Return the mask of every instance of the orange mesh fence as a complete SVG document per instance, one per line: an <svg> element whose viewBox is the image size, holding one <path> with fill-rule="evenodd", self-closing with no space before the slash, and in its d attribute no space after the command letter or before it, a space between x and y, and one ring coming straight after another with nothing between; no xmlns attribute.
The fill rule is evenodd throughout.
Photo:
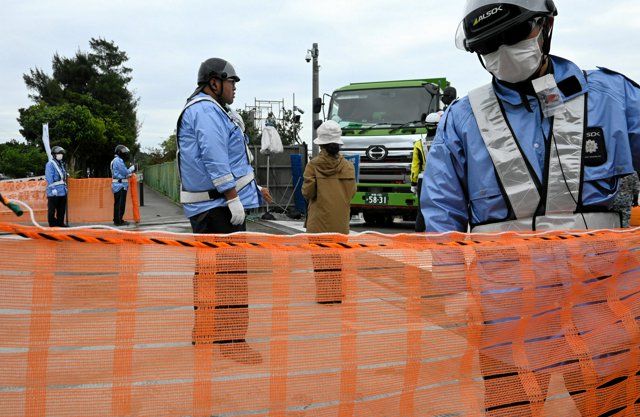
<svg viewBox="0 0 640 417"><path fill-rule="evenodd" d="M242 234L230 236L146 233L90 229L42 229L0 222L0 343L0 416L7 416L452 416L639 416L640 231L506 235L352 235L285 236Z"/></svg>
<svg viewBox="0 0 640 417"><path fill-rule="evenodd" d="M113 210L114 198L111 188L112 180L108 178L70 179L68 183L69 190L68 197L68 206L67 211L69 223L104 223L113 221ZM37 180L15 181L0 181L0 194L7 200L19 200L29 205L33 210L36 222L47 224L47 208L46 181L42 179ZM127 201L124 219L140 222L138 191L137 186L137 179L134 175L129 178L129 189L127 195ZM18 218L6 207L0 206L0 221L11 222L19 221L26 222L31 222L28 211L24 217Z"/></svg>

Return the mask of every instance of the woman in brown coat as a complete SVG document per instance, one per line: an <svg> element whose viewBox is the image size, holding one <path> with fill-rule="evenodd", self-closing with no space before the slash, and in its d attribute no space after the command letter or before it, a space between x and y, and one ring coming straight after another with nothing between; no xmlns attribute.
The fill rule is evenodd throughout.
<svg viewBox="0 0 640 417"><path fill-rule="evenodd" d="M302 188L302 194L309 203L305 226L308 233L332 232L345 234L349 234L350 203L356 191L355 174L354 166L339 153L340 147L343 143L341 137L341 128L335 121L329 120L318 127L317 137L313 142L320 146L320 153L307 164L304 173L304 182Z"/></svg>
<svg viewBox="0 0 640 417"><path fill-rule="evenodd" d="M320 153L308 163L305 169L302 193L309 203L305 225L308 233L324 233L329 232L345 234L349 234L350 202L356 191L355 172L353 164L345 159L339 152L342 143L340 126L334 121L329 120L323 123L317 130L318 136L313 142L320 146ZM333 251L319 250L312 252L312 259L316 284L316 302L323 304L338 304L342 302L342 261L341 256ZM309 239L321 241L321 237Z"/></svg>

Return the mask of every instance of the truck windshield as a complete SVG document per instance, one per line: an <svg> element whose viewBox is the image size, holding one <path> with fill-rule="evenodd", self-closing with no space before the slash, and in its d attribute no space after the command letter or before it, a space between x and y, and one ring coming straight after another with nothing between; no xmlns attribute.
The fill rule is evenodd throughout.
<svg viewBox="0 0 640 417"><path fill-rule="evenodd" d="M438 103L432 97L421 85L415 87L387 88L345 91L334 92L329 110L328 119L336 121L344 128L358 128L372 125L383 126L387 124L395 126L413 121L418 121L423 113L427 114L436 111Z"/></svg>

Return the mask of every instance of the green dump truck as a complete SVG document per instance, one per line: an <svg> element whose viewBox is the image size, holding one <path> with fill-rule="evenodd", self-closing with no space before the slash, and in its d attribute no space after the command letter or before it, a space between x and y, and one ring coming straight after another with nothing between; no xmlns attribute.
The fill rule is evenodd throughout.
<svg viewBox="0 0 640 417"><path fill-rule="evenodd" d="M444 77L424 79L358 83L353 83L335 90L331 97L327 118L340 123L344 145L341 151L346 157L359 155L359 167L357 192L351 203L351 215L362 213L366 223L382 224L392 222L396 216L407 220L415 220L419 203L416 196L410 189L410 174L414 142L426 136L425 118L428 114L441 110L455 98L455 90Z"/></svg>

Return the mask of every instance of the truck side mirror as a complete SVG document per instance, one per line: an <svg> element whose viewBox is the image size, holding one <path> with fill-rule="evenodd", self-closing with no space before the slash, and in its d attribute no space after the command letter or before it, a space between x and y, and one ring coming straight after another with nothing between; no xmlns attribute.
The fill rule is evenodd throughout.
<svg viewBox="0 0 640 417"><path fill-rule="evenodd" d="M427 83L423 85L425 86L424 87L427 92L433 96L439 94L439 88L436 84L432 83Z"/></svg>
<svg viewBox="0 0 640 417"><path fill-rule="evenodd" d="M448 106L450 104L457 98L457 90L453 87L449 86L444 89L443 94L441 100L444 104Z"/></svg>
<svg viewBox="0 0 640 417"><path fill-rule="evenodd" d="M322 104L322 99L318 97L317 97L313 99L313 107L312 109L313 113L320 113L322 108L323 102Z"/></svg>

